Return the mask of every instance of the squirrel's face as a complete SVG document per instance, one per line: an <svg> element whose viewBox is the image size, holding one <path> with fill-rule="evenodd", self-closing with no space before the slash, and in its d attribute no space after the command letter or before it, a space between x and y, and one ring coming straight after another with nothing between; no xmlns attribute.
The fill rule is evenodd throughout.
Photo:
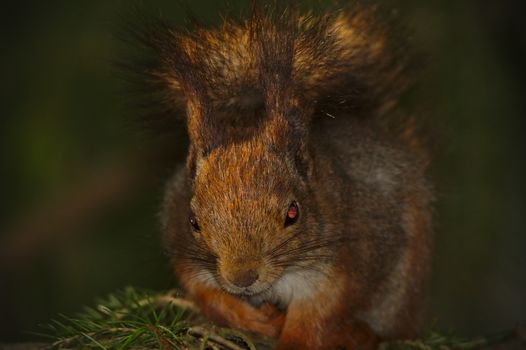
<svg viewBox="0 0 526 350"><path fill-rule="evenodd" d="M198 245L216 259L211 271L220 285L229 292L237 294L254 295L269 289L281 276L285 269L299 261L293 252L308 233L306 222L310 207L305 182L286 155L275 150L264 143L253 140L217 148L199 162L193 184L193 194L189 224Z"/></svg>

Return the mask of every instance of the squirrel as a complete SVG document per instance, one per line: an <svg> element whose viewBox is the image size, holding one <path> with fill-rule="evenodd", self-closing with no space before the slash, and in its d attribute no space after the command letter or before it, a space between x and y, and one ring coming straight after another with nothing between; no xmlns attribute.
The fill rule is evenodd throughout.
<svg viewBox="0 0 526 350"><path fill-rule="evenodd" d="M209 319L217 323L277 339L276 349L372 349L385 340L416 336L425 320L426 283L430 271L432 186L427 176L431 156L410 118L403 118L399 101L412 82L405 46L375 6L356 5L320 14L277 6L256 6L245 20L224 18L219 26L182 29L160 22L151 25L140 40L157 55L156 65L146 71L155 84L165 108L179 112L185 120L189 139L187 162L168 182L161 215L164 244L181 287Z"/></svg>

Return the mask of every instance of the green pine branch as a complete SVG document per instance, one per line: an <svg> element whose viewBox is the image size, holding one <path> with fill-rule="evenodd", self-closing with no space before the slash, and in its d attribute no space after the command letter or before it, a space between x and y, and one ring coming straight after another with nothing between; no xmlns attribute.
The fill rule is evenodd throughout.
<svg viewBox="0 0 526 350"><path fill-rule="evenodd" d="M194 305L186 300L182 299L176 291L161 293L142 291L129 287L122 291L108 296L107 298L98 300L95 307L86 307L83 312L73 317L62 315L45 326L44 336L50 339L49 349L158 349L177 350L181 349L196 350L259 350L272 348L273 341L265 339L256 339L240 331L213 326L200 317ZM487 348L494 344L500 344L518 336L518 330L491 337L483 337L472 339L465 339L433 332L423 338L382 344L382 350L424 350L475 349Z"/></svg>

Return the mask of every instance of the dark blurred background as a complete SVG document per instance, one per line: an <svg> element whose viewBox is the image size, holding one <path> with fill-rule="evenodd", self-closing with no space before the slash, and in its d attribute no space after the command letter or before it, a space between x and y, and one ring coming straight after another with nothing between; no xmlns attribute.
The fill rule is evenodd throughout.
<svg viewBox="0 0 526 350"><path fill-rule="evenodd" d="M27 331L39 331L38 325L60 313L73 313L100 296L128 285L154 289L171 288L175 284L160 247L157 218L164 183L177 160L182 160L185 150L180 146L181 132L156 134L142 132L133 119L134 112L127 106L126 84L112 62L134 51L119 38L120 26L132 7L128 1L76 1L54 0L2 3L0 49L0 339L5 342L31 339ZM526 21L523 0L484 1L466 0L404 0L384 2L395 9L414 34L414 44L426 57L427 67L422 76L418 98L428 107L435 144L434 177L437 183L435 271L433 281L432 317L436 328L466 335L498 332L526 322L526 265L524 132L526 115ZM158 0L139 5L146 10L181 23L184 13L174 0ZM190 6L201 19L217 21L222 2L195 0Z"/></svg>

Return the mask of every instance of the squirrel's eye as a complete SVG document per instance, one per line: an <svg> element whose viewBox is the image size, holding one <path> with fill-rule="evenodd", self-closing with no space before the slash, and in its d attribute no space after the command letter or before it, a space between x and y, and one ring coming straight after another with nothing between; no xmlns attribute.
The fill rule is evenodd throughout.
<svg viewBox="0 0 526 350"><path fill-rule="evenodd" d="M196 215L191 214L189 217L189 221L191 225L194 230L194 231L199 232L200 230L197 220L195 216Z"/></svg>
<svg viewBox="0 0 526 350"><path fill-rule="evenodd" d="M294 200L289 206L286 216L285 221L285 227L289 226L295 223L297 220L299 216L299 209L297 204Z"/></svg>

